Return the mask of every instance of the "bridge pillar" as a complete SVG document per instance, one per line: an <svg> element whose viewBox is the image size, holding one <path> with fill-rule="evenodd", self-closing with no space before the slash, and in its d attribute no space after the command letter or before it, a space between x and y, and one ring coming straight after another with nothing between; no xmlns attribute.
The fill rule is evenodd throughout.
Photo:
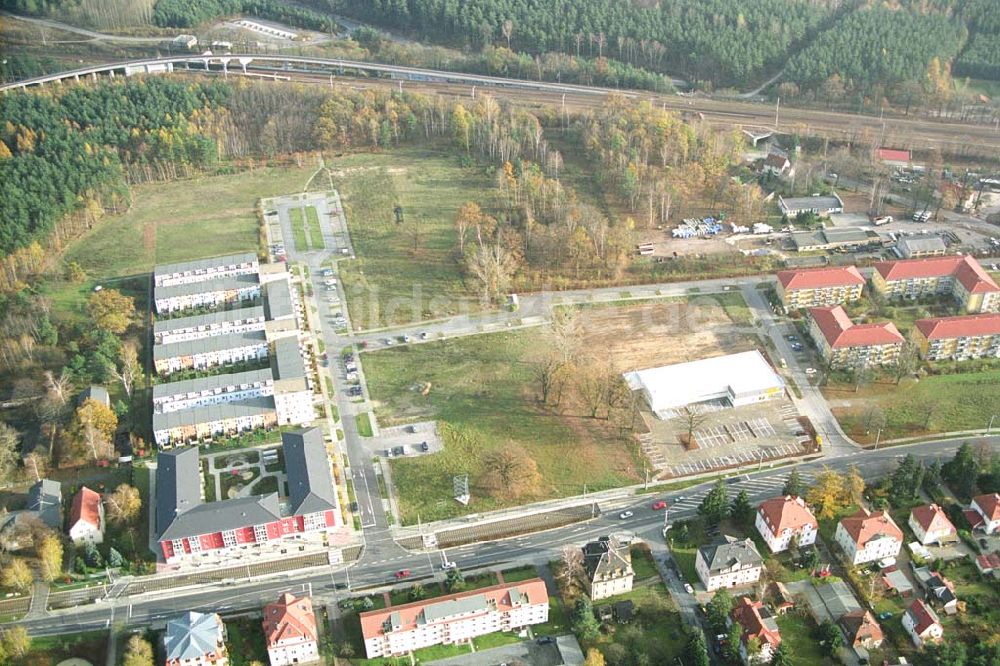
<svg viewBox="0 0 1000 666"><path fill-rule="evenodd" d="M79 82L79 76L78 74L74 74L74 80L75 82Z"/></svg>
<svg viewBox="0 0 1000 666"><path fill-rule="evenodd" d="M96 72L92 72L91 75L92 80L96 82L97 80L97 74Z"/></svg>

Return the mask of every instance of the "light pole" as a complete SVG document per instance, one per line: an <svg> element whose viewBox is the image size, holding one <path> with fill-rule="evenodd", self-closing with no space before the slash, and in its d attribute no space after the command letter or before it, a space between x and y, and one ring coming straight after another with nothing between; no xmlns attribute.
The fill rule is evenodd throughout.
<svg viewBox="0 0 1000 666"><path fill-rule="evenodd" d="M992 426L997 415L995 414L991 416L986 432L987 435L990 435L991 433Z"/></svg>
<svg viewBox="0 0 1000 666"><path fill-rule="evenodd" d="M880 427L877 432L877 435L874 448L873 451L877 451L878 446L880 439L882 428Z"/></svg>

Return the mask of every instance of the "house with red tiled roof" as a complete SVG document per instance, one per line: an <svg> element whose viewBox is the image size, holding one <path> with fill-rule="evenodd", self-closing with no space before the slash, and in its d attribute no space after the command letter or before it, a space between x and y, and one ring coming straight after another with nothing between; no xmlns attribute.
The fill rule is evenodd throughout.
<svg viewBox="0 0 1000 666"><path fill-rule="evenodd" d="M988 534L992 534L1000 529L1000 493L994 493L981 495L974 497L970 506L970 510L975 512L980 518L979 524L973 524L973 527L981 530Z"/></svg>
<svg viewBox="0 0 1000 666"><path fill-rule="evenodd" d="M74 544L80 545L88 542L94 544L102 543L105 526L105 516L100 494L86 487L82 487L73 500L70 514L68 535Z"/></svg>
<svg viewBox="0 0 1000 666"><path fill-rule="evenodd" d="M746 596L739 598L734 606L731 615L732 621L742 627L740 653L744 663L749 664L765 664L770 662L774 652L781 643L780 631L774 616L766 606L760 601L752 601ZM750 641L755 639L759 642L760 651L751 657L748 651L748 645Z"/></svg>
<svg viewBox="0 0 1000 666"><path fill-rule="evenodd" d="M1000 313L983 314L922 319L915 322L914 339L922 357L931 360L967 360L977 358L987 358L1000 357Z"/></svg>
<svg viewBox="0 0 1000 666"><path fill-rule="evenodd" d="M1000 312L1000 287L973 257L966 255L877 262L872 275L872 284L876 292L888 299L905 298L909 299L932 296L951 296L967 313Z"/></svg>
<svg viewBox="0 0 1000 666"><path fill-rule="evenodd" d="M842 306L838 306L813 308L809 309L809 332L822 356L832 369L859 368L893 364L897 360L905 339L892 322L861 324L854 324Z"/></svg>
<svg viewBox="0 0 1000 666"><path fill-rule="evenodd" d="M922 600L915 600L903 615L902 624L916 646L920 648L926 643L935 643L940 641L943 636L943 628L938 617L931 607Z"/></svg>
<svg viewBox="0 0 1000 666"><path fill-rule="evenodd" d="M435 598L423 601L361 613L360 620L367 658L405 655L417 649L433 645L469 643L475 637L500 631L511 632L533 625L548 622L549 600L544 581L540 577L516 583L504 584Z"/></svg>
<svg viewBox="0 0 1000 666"><path fill-rule="evenodd" d="M791 171L791 163L787 156L780 153L773 152L768 154L761 164L761 173L777 176L781 176Z"/></svg>
<svg viewBox="0 0 1000 666"><path fill-rule="evenodd" d="M859 609L844 614L837 621L847 637L847 644L854 648L863 648L867 650L876 649L884 642L884 634L875 618L870 611Z"/></svg>
<svg viewBox="0 0 1000 666"><path fill-rule="evenodd" d="M795 496L784 496L766 500L759 505L754 525L772 552L780 552L788 549L794 538L800 547L815 543L818 527L818 522L802 498Z"/></svg>
<svg viewBox="0 0 1000 666"><path fill-rule="evenodd" d="M978 571L985 576L996 576L1000 575L1000 555L993 553L978 556L975 560L975 564Z"/></svg>
<svg viewBox="0 0 1000 666"><path fill-rule="evenodd" d="M860 299L865 282L864 278L855 266L828 267L809 269L778 271L777 276L777 292L784 306L789 309L836 305Z"/></svg>
<svg viewBox="0 0 1000 666"><path fill-rule="evenodd" d="M286 592L274 603L266 605L263 610L263 628L269 659L271 666L290 666L294 664L305 664L319 661L317 626L310 596L298 598Z"/></svg>
<svg viewBox="0 0 1000 666"><path fill-rule="evenodd" d="M870 511L862 507L853 515L843 518L838 524L835 534L835 540L844 552L849 562L855 565L898 556L903 542L903 533L886 511Z"/></svg>
<svg viewBox="0 0 1000 666"><path fill-rule="evenodd" d="M916 507L911 510L908 523L921 545L936 544L940 545L949 542L953 542L958 540L957 530L947 516L946 512L938 505L933 503Z"/></svg>

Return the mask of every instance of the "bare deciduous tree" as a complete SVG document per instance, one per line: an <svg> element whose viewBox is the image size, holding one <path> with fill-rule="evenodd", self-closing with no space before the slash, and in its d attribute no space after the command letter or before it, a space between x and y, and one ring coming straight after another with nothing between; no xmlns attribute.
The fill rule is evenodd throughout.
<svg viewBox="0 0 1000 666"><path fill-rule="evenodd" d="M121 345L119 352L119 359L120 363L118 367L113 370L116 377L120 382L125 392L129 399L131 399L136 379L141 375L141 365L138 356L138 348L136 344L133 340L128 340Z"/></svg>

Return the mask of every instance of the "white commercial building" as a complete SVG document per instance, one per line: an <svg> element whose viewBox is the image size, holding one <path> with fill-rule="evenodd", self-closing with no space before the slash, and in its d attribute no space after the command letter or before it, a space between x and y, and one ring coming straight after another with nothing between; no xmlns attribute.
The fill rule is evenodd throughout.
<svg viewBox="0 0 1000 666"><path fill-rule="evenodd" d="M641 390L652 411L659 415L688 405L716 401L721 401L735 407L780 397L784 394L784 383L760 352L756 350L626 373L624 378L632 390Z"/></svg>

